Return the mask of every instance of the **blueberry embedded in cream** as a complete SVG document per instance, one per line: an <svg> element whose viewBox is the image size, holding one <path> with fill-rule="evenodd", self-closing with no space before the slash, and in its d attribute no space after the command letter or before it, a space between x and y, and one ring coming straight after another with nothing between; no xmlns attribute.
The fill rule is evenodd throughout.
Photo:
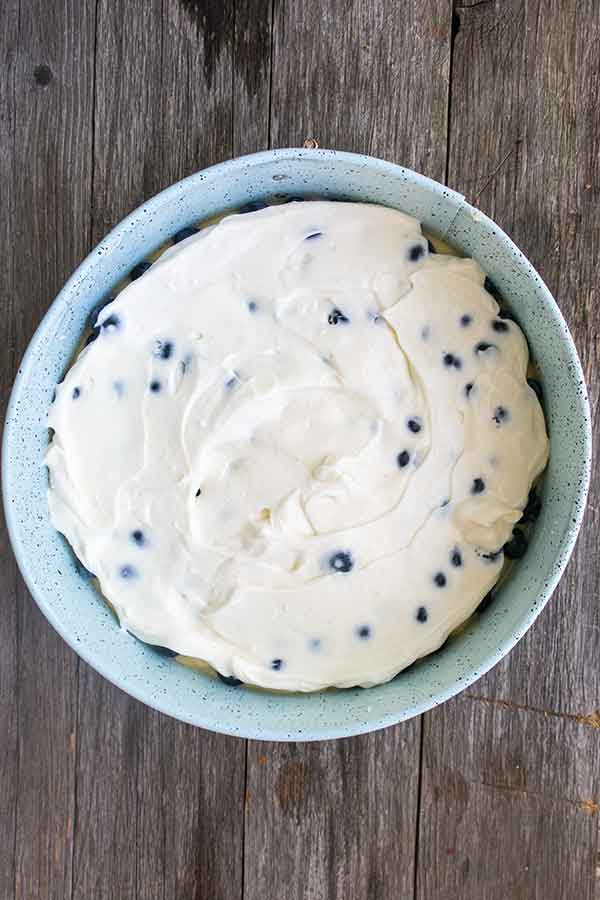
<svg viewBox="0 0 600 900"><path fill-rule="evenodd" d="M458 567L462 566L462 556L459 549L457 547L452 551L450 559L451 563L454 567Z"/></svg>
<svg viewBox="0 0 600 900"><path fill-rule="evenodd" d="M189 226L182 229L175 233L173 237L173 243L177 244L197 234L198 230L195 226Z"/></svg>
<svg viewBox="0 0 600 900"><path fill-rule="evenodd" d="M379 684L439 646L475 610L497 581L505 559L523 555L527 537L514 527L521 517L535 518L530 488L547 461L548 445L543 415L534 389L527 385L528 349L518 325L503 321L495 294L484 286L484 275L473 261L433 252L415 219L379 206L318 201L275 206L228 217L207 229L183 228L167 251L95 314L96 339L84 349L58 389L47 421L55 433L46 458L50 473L49 503L52 518L118 613L122 626L146 643L209 662L227 685L254 684L274 689L301 690Z"/></svg>
<svg viewBox="0 0 600 900"><path fill-rule="evenodd" d="M130 273L131 280L136 280L140 277L151 267L152 263L148 260L143 260L135 266L134 266Z"/></svg>

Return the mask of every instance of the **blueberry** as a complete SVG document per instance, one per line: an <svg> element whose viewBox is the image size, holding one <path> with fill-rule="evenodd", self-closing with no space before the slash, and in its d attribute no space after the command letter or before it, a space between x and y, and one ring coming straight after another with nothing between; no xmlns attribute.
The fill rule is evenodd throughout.
<svg viewBox="0 0 600 900"><path fill-rule="evenodd" d="M535 379L527 379L527 383L537 396L539 402L543 408L544 402L543 389L539 381Z"/></svg>
<svg viewBox="0 0 600 900"><path fill-rule="evenodd" d="M72 399L75 400L79 398L81 394L81 389L77 386L73 388L72 395Z"/></svg>
<svg viewBox="0 0 600 900"><path fill-rule="evenodd" d="M446 586L447 582L446 575L442 572L438 572L434 575L433 580L436 586L442 588Z"/></svg>
<svg viewBox="0 0 600 900"><path fill-rule="evenodd" d="M115 330L120 327L121 323L119 316L115 314L111 314L105 319L100 323L100 328L104 330Z"/></svg>
<svg viewBox="0 0 600 900"><path fill-rule="evenodd" d="M89 314L88 318L88 322L91 327L95 326L96 322L101 311L116 298L110 296L99 303L95 305Z"/></svg>
<svg viewBox="0 0 600 900"><path fill-rule="evenodd" d="M339 323L349 323L350 320L337 308L334 308L328 316L328 323L331 325L336 325Z"/></svg>
<svg viewBox="0 0 600 900"><path fill-rule="evenodd" d="M493 281L486 275L484 282L484 289L489 293L499 302L501 299L501 295L498 289Z"/></svg>
<svg viewBox="0 0 600 900"><path fill-rule="evenodd" d="M267 207L268 204L262 200L255 200L251 201L239 208L239 213L244 214L258 211Z"/></svg>
<svg viewBox="0 0 600 900"><path fill-rule="evenodd" d="M509 331L509 326L507 322L500 318L492 321L491 325L493 330L498 333L505 333Z"/></svg>
<svg viewBox="0 0 600 900"><path fill-rule="evenodd" d="M140 277L151 267L152 263L146 260L143 260L135 266L133 268L131 271L130 276L132 280L136 280Z"/></svg>
<svg viewBox="0 0 600 900"><path fill-rule="evenodd" d="M144 546L146 542L145 536L142 530L138 529L132 531L130 535L132 541L138 546Z"/></svg>
<svg viewBox="0 0 600 900"><path fill-rule="evenodd" d="M322 232L318 231L314 231L305 236L305 240L310 240L319 238L322 236Z"/></svg>
<svg viewBox="0 0 600 900"><path fill-rule="evenodd" d="M486 561L490 562L494 562L498 560L503 554L503 550L502 548L496 551L489 551L484 553L480 553L480 558Z"/></svg>
<svg viewBox="0 0 600 900"><path fill-rule="evenodd" d="M427 239L428 248L428 252L431 254L436 254L437 252L435 248L435 247L430 239Z"/></svg>
<svg viewBox="0 0 600 900"><path fill-rule="evenodd" d="M361 625L356 628L356 634L359 639L366 640L371 637L371 627L368 625Z"/></svg>
<svg viewBox="0 0 600 900"><path fill-rule="evenodd" d="M407 426L410 431L415 434L419 433L422 429L422 424L421 420L417 417L411 417L407 422Z"/></svg>
<svg viewBox="0 0 600 900"><path fill-rule="evenodd" d="M174 346L171 341L156 340L154 345L153 356L159 359L165 360L170 358L173 352Z"/></svg>
<svg viewBox="0 0 600 900"><path fill-rule="evenodd" d="M160 392L161 390L161 383L160 381L155 379L151 381L149 387L151 392L156 393Z"/></svg>
<svg viewBox="0 0 600 900"><path fill-rule="evenodd" d="M494 410L493 421L499 425L504 422L509 418L509 414L507 409L500 405Z"/></svg>
<svg viewBox="0 0 600 900"><path fill-rule="evenodd" d="M409 250L408 257L411 262L416 262L420 259L425 255L425 250L422 244L414 244Z"/></svg>
<svg viewBox="0 0 600 900"><path fill-rule="evenodd" d="M354 563L350 552L346 551L338 551L330 557L329 562L330 567L336 572L343 573L349 572L353 567Z"/></svg>
<svg viewBox="0 0 600 900"><path fill-rule="evenodd" d="M271 661L270 668L273 670L278 671L282 669L284 665L284 661L280 658L276 658Z"/></svg>
<svg viewBox="0 0 600 900"><path fill-rule="evenodd" d="M457 369L460 369L462 365L461 359L451 353L445 353L443 357L443 362L446 367L453 367Z"/></svg>
<svg viewBox="0 0 600 900"><path fill-rule="evenodd" d="M538 518L541 511L542 503L541 499L534 488L529 492L530 493L520 521L524 523L535 522Z"/></svg>
<svg viewBox="0 0 600 900"><path fill-rule="evenodd" d="M475 347L475 352L477 353L486 351L492 349L497 349L497 346L491 343L482 341L478 343Z"/></svg>
<svg viewBox="0 0 600 900"><path fill-rule="evenodd" d="M417 610L415 618L418 622L423 623L427 622L428 618L428 613L426 607L420 606Z"/></svg>
<svg viewBox="0 0 600 900"><path fill-rule="evenodd" d="M248 310L252 313L256 312L256 311L258 307L256 301L252 300L251 299L248 303Z"/></svg>
<svg viewBox="0 0 600 900"><path fill-rule="evenodd" d="M88 336L85 342L85 347L94 341L95 341L100 333L100 327L94 327L91 332Z"/></svg>
<svg viewBox="0 0 600 900"><path fill-rule="evenodd" d="M156 645L143 640L130 632L128 632L131 636L135 638L139 643L143 644L148 647L154 652L164 657L174 657L178 655L176 651L175 651L170 648L159 645Z"/></svg>
<svg viewBox="0 0 600 900"><path fill-rule="evenodd" d="M458 548L454 548L451 553L450 560L451 564L455 567L461 567L463 563L461 552Z"/></svg>
<svg viewBox="0 0 600 900"><path fill-rule="evenodd" d="M96 577L94 573L90 570L85 567L79 560L80 559L75 558L75 566L77 574L85 580L89 580Z"/></svg>
<svg viewBox="0 0 600 900"><path fill-rule="evenodd" d="M182 229L175 233L173 237L173 243L176 244L192 236L197 233L199 229L194 226L189 226Z"/></svg>
<svg viewBox="0 0 600 900"><path fill-rule="evenodd" d="M136 569L132 565L126 564L121 566L119 570L119 575L124 579L132 579L136 577L138 573Z"/></svg>
<svg viewBox="0 0 600 900"><path fill-rule="evenodd" d="M472 482L471 493L474 494L479 494L485 491L485 484L484 480L480 477L476 477Z"/></svg>
<svg viewBox="0 0 600 900"><path fill-rule="evenodd" d="M460 323L462 327L467 327L471 324L472 320L472 316L469 314L463 314L460 319Z"/></svg>
<svg viewBox="0 0 600 900"><path fill-rule="evenodd" d="M527 550L528 542L522 530L514 527L511 538L504 546L504 553L507 558L511 560L516 560L522 558Z"/></svg>
<svg viewBox="0 0 600 900"><path fill-rule="evenodd" d="M464 392L466 397L468 397L473 388L473 383L468 383L465 385Z"/></svg>
<svg viewBox="0 0 600 900"><path fill-rule="evenodd" d="M234 676L226 676L217 671L216 673L219 680L220 680L225 684L229 686L236 687L244 683L239 679Z"/></svg>
<svg viewBox="0 0 600 900"><path fill-rule="evenodd" d="M497 312L498 318L511 321L516 321L514 316L508 309L502 308Z"/></svg>
<svg viewBox="0 0 600 900"><path fill-rule="evenodd" d="M407 466L410 460L410 455L407 450L403 450L398 454L397 459L397 463L400 468L403 468Z"/></svg>

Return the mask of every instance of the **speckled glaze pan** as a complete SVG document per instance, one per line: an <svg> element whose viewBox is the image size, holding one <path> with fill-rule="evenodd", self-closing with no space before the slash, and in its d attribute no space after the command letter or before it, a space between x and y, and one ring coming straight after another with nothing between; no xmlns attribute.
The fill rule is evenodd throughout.
<svg viewBox="0 0 600 900"><path fill-rule="evenodd" d="M217 732L269 740L313 740L346 736L374 730L415 716L460 692L498 662L526 632L552 594L571 554L583 516L591 463L590 414L580 362L567 327L552 296L533 267L496 224L467 203L462 196L414 172L375 158L327 150L286 149L255 154L214 166L172 186L133 212L100 243L71 277L44 317L22 361L10 400L3 442L3 493L8 526L18 564L32 594L45 616L77 653L113 683L150 706L182 720ZM227 685L164 656L122 631L77 563L65 540L51 527L46 497L47 473L42 461L48 441L46 416L52 395L78 344L90 312L138 262L183 227L258 198L267 199L277 193L381 203L409 213L464 254L474 257L493 279L527 335L544 390L551 454L543 486L543 507L527 553L485 611L477 614L439 650L383 686L303 695L278 694Z"/></svg>

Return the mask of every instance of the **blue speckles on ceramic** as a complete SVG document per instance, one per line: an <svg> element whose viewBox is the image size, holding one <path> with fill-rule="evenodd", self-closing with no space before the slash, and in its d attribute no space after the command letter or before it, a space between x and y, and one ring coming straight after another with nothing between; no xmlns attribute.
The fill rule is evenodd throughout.
<svg viewBox="0 0 600 900"><path fill-rule="evenodd" d="M229 161L194 175L144 204L109 234L76 271L45 316L22 361L9 406L3 444L3 493L8 526L19 566L39 607L67 642L99 672L138 699L177 718L218 732L271 740L308 740L344 736L378 729L419 714L458 693L499 661L525 632L549 598L570 556L581 523L589 477L591 453L590 420L583 374L570 334L552 297L534 269L502 231L455 192L420 175L381 160L337 151L284 149ZM104 301L121 278L177 232L217 213L282 194L375 202L401 209L422 221L427 229L478 260L526 332L541 377L552 450L542 492L543 506L528 549L491 604L440 650L381 687L304 695L278 694L231 687L221 681L185 667L125 633L98 596L89 573L83 572L63 538L51 527L46 499L47 473L42 461L49 440L45 424L54 389L70 361L92 309Z"/></svg>

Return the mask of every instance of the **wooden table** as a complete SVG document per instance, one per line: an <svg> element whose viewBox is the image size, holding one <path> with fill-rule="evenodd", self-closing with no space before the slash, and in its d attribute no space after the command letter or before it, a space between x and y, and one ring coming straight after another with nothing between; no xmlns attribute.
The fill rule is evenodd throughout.
<svg viewBox="0 0 600 900"><path fill-rule="evenodd" d="M0 641L0 897L24 900L195 900L405 900L599 900L597 860L600 793L600 644L599 483L597 467L585 525L566 575L547 610L508 658L461 696L418 719L366 737L310 745L268 744L213 735L161 716L115 689L75 656L44 620L23 586L6 540L2 538ZM3 310L2 396L5 401L20 357L41 316L73 268L124 214L163 187L202 167L231 156L317 137L322 145L365 152L410 166L463 192L511 234L551 287L575 335L594 403L599 386L600 2L594 0L470 0L453 8L449 0L4 0L0 8L0 182Z"/></svg>

